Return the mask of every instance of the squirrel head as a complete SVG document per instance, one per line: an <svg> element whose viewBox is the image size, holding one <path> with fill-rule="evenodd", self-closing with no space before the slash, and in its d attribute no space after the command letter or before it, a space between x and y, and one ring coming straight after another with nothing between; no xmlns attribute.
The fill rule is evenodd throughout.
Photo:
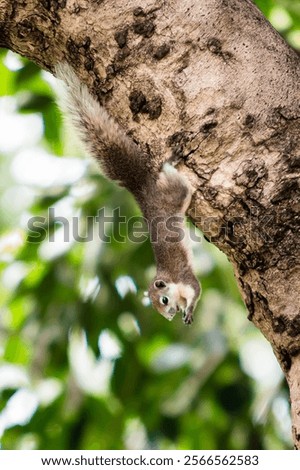
<svg viewBox="0 0 300 470"><path fill-rule="evenodd" d="M168 282L162 279L155 278L151 284L148 293L149 297L154 308L163 316L170 321L173 319L177 312L182 312L183 316L183 320L185 324L191 324L193 320L193 312L200 293L200 288L197 281L196 285L185 284L181 282L177 283Z"/></svg>

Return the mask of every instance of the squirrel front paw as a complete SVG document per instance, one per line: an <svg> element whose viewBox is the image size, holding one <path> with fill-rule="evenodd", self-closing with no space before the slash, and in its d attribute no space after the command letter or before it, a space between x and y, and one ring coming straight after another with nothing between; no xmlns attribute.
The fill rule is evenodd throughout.
<svg viewBox="0 0 300 470"><path fill-rule="evenodd" d="M183 319L183 323L186 325L191 325L193 322L193 312L191 311L187 311L189 312L184 312L182 319Z"/></svg>

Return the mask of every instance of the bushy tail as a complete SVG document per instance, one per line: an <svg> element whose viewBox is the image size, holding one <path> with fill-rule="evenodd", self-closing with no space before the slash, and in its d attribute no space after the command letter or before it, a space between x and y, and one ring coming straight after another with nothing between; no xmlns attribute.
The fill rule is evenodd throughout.
<svg viewBox="0 0 300 470"><path fill-rule="evenodd" d="M90 93L86 85L82 84L73 69L67 62L56 64L55 71L56 77L65 83L65 89L60 101L61 108L66 112L85 147L89 154L98 160L105 175L111 179L119 182L134 193L135 188L138 183L141 184L141 179L145 174L143 156L138 146L130 139L116 122Z"/></svg>

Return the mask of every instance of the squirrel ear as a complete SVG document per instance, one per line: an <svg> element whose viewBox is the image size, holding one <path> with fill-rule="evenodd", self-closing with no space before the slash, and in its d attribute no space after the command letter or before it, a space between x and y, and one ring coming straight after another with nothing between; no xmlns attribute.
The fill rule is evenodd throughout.
<svg viewBox="0 0 300 470"><path fill-rule="evenodd" d="M162 288L166 287L166 283L162 280L157 280L154 282L154 286L159 289Z"/></svg>

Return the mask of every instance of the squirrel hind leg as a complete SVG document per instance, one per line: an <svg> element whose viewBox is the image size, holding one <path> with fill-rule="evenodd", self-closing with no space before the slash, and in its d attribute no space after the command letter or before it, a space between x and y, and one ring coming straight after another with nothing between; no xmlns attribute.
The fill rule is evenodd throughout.
<svg viewBox="0 0 300 470"><path fill-rule="evenodd" d="M194 190L187 177L170 164L169 163L165 163L159 175L157 182L158 190L168 199L168 203L167 207L173 206L173 212L185 214L190 204L192 196Z"/></svg>

